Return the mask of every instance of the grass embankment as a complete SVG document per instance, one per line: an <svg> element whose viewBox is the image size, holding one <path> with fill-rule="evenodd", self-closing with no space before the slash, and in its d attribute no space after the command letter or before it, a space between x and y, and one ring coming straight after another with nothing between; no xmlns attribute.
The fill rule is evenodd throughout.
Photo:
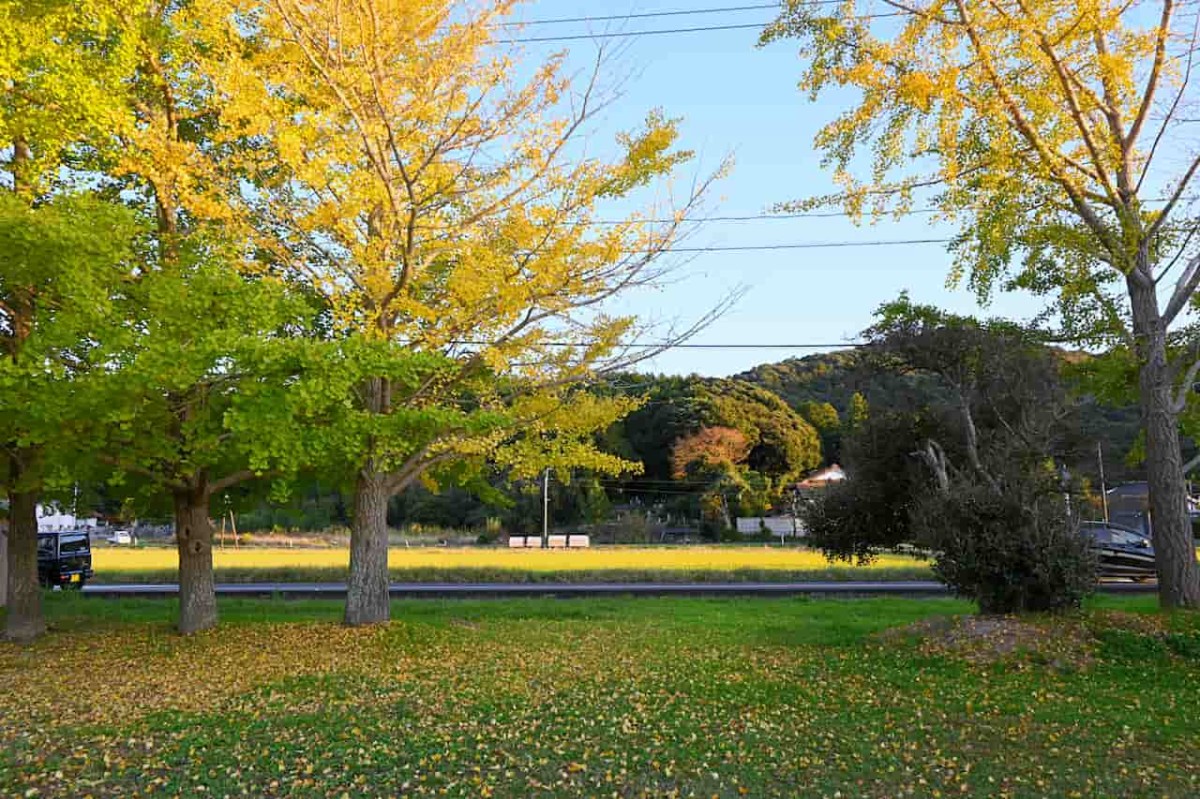
<svg viewBox="0 0 1200 799"><path fill-rule="evenodd" d="M819 552L793 548L767 547L604 547L576 550L513 550L494 548L393 548L388 555L392 580L402 582L617 582L766 581L874 579L887 580L930 578L927 562L902 555L884 555L867 567L829 564ZM349 556L347 549L229 548L214 550L214 566L217 582L337 582L346 580ZM93 554L95 582L174 582L177 578L175 548L97 548Z"/></svg>
<svg viewBox="0 0 1200 799"><path fill-rule="evenodd" d="M351 630L336 626L340 602L225 601L221 629L184 639L169 632L173 603L130 600L100 601L61 593L46 600L54 632L29 648L0 644L0 795L53 797L218 796L362 797L823 796L1196 797L1200 787L1200 625L1194 618L1145 616L1118 629L1098 607L1146 611L1151 601L1102 598L1076 627L1095 629L1094 648L1087 660L1062 666L1017 653L989 666L931 652L902 636L884 644L875 633L933 615L964 613L969 607L955 600L707 600L691 599L464 602L396 602L389 627Z"/></svg>

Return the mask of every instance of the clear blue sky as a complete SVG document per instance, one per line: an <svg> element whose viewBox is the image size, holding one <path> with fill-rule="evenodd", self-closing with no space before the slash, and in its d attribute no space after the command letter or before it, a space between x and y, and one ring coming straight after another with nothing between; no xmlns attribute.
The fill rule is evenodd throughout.
<svg viewBox="0 0 1200 799"><path fill-rule="evenodd" d="M731 175L718 185L710 201L710 214L737 215L762 213L778 202L834 191L832 181L811 146L814 132L843 106L834 98L813 104L795 89L802 68L793 42L757 49L757 29L650 36L605 41L610 48L620 45L623 51L608 73L624 80L624 93L600 122L597 135L604 138L638 123L649 109L660 107L670 116L682 117L682 144L699 154L698 171L712 168L729 152L737 161ZM748 289L738 305L692 341L728 344L844 342L869 324L872 310L906 288L916 301L933 303L959 312L1029 318L1042 307L1038 299L1020 295L998 295L988 309L980 309L969 290L944 287L951 260L942 244L756 252L714 252L699 255L680 270L671 285L627 298L614 307L652 319L685 323L712 307L738 285ZM859 227L844 219L798 219L706 224L689 239L687 246L946 238L954 231L933 227L920 216ZM810 351L750 350L674 350L646 363L646 371L722 376ZM626 0L614 3L534 0L517 15L526 20L759 4L752 0ZM767 22L774 15L768 10L630 20L618 23L531 25L516 35L527 37ZM596 42L527 43L529 57L569 48L573 65L583 69L595 58Z"/></svg>

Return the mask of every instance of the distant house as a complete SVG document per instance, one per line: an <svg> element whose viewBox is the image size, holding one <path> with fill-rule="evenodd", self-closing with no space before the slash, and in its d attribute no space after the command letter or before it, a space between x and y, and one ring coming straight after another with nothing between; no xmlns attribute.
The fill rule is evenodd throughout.
<svg viewBox="0 0 1200 799"><path fill-rule="evenodd" d="M844 481L847 477L844 471L837 463L814 472L798 483L796 487L802 491L822 489L833 483Z"/></svg>

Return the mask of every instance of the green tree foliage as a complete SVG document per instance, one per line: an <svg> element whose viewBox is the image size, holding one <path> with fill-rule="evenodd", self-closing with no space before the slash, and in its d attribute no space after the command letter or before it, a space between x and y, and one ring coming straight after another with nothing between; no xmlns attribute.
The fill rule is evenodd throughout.
<svg viewBox="0 0 1200 799"><path fill-rule="evenodd" d="M841 422L837 409L829 402L808 401L804 403L799 410L807 421L809 421L819 432L834 431L841 429Z"/></svg>
<svg viewBox="0 0 1200 799"><path fill-rule="evenodd" d="M825 403L834 406L842 420L848 420L855 393L865 398L869 406L914 412L945 401L946 389L927 374L881 369L866 349L811 356L758 366L736 378L768 388L801 412L820 432L825 463L842 462L840 439L829 434L808 415L810 409ZM1072 471L1087 477L1095 486L1099 486L1097 444L1105 456L1105 476L1109 485L1145 479L1138 446L1141 424L1134 386L1129 382L1135 371L1121 349L1102 355L1049 348L1060 366L1063 379L1077 402L1077 426L1066 432L1074 439L1073 450L1078 456L1071 463ZM1200 425L1193 425L1186 413L1182 422L1185 433L1200 436ZM1183 449L1190 459L1198 453L1194 443Z"/></svg>
<svg viewBox="0 0 1200 799"><path fill-rule="evenodd" d="M710 520L709 531L715 534L732 524L733 515L759 515L780 504L791 481L821 463L820 437L816 429L772 392L738 380L703 379L696 377L660 377L630 374L618 376L596 390L632 394L644 402L603 436L602 446L643 464L643 476L623 480L616 488L623 495L689 518L703 517ZM671 457L681 443L713 428L734 431L747 446L745 458L728 460L728 467L682 476Z"/></svg>
<svg viewBox="0 0 1200 799"><path fill-rule="evenodd" d="M822 455L825 464L839 463L842 459L841 452L842 423L836 407L829 402L820 402L811 400L803 403L799 408L801 414L820 434Z"/></svg>
<svg viewBox="0 0 1200 799"><path fill-rule="evenodd" d="M875 362L900 371L922 371L944 385L948 401L919 414L878 409L847 436L849 480L809 507L807 523L814 540L832 557L870 559L872 547L913 543L934 551L936 572L958 592L979 601L983 612L1015 612L1075 607L1094 582L1094 567L1064 494L1078 488L1063 482L1055 465L1068 456L1064 431L1073 425L1071 407L1059 377L1059 363L1034 333L1005 322L980 322L912 304L904 297L879 309L877 324L866 332Z"/></svg>
<svg viewBox="0 0 1200 799"><path fill-rule="evenodd" d="M782 482L796 477L820 464L820 438L814 427L772 392L738 380L705 379L696 377L659 377L631 374L619 376L601 390L628 393L643 400L644 404L616 425L607 446L643 463L645 477L656 480L671 479L670 453L675 442L706 427L726 427L736 429L746 437L750 450L747 460L749 468Z"/></svg>
<svg viewBox="0 0 1200 799"><path fill-rule="evenodd" d="M936 551L933 572L960 595L976 600L983 614L1046 612L1078 609L1082 600L1096 589L1095 563L1088 541L1079 534L1077 525L1064 506L1061 486L1050 474L1005 481L1002 494L982 485L956 483L950 492L927 494L917 504L913 521L923 544Z"/></svg>
<svg viewBox="0 0 1200 799"><path fill-rule="evenodd" d="M831 485L807 504L804 511L809 543L819 548L830 558L856 562L869 562L875 551L912 543L918 539L912 520L915 502L929 490L930 473L914 456L931 437L955 449L957 438L943 409L930 408L922 412L882 410L843 437L843 466L849 479Z"/></svg>
<svg viewBox="0 0 1200 799"><path fill-rule="evenodd" d="M789 405L803 413L809 403L827 403L833 406L844 424L850 419L854 394L861 394L869 404L898 409L915 410L939 398L944 390L926 375L893 372L876 368L869 360L865 351L858 348L789 359L778 363L760 365L732 378L763 387L783 398Z"/></svg>
<svg viewBox="0 0 1200 799"><path fill-rule="evenodd" d="M121 311L126 323L121 333L105 340L105 371L91 375L78 405L89 425L86 435L112 467L112 480L127 500L146 510L170 497L180 561L180 631L190 633L216 624L216 609L212 573L212 500L227 490L270 469L299 467L298 451L307 447L297 418L281 418L275 392L300 369L297 340L312 315L312 307L275 280L244 280L220 254L220 242L207 241L201 252L190 253L199 237L189 237L166 268L150 266L130 287Z"/></svg>
<svg viewBox="0 0 1200 799"><path fill-rule="evenodd" d="M851 402L848 421L848 426L850 430L858 427L865 423L869 415L869 405L865 397L860 392L855 392L851 398Z"/></svg>
<svg viewBox="0 0 1200 799"><path fill-rule="evenodd" d="M111 302L129 276L137 223L125 209L87 196L56 195L34 206L13 192L0 192L0 370L0 443L6 455L0 474L8 493L10 516L8 590L8 632L14 637L29 638L41 633L40 594L36 570L36 503L56 474L69 467L82 471L74 429L79 416L80 378L96 367L98 343L117 329Z"/></svg>
<svg viewBox="0 0 1200 799"><path fill-rule="evenodd" d="M8 237L7 250L0 253L0 272L5 284L0 297L5 355L15 371L58 360L52 352L38 352L34 338L60 322L79 331L76 302L83 298L70 286L78 269L80 285L96 288L95 279L112 271L114 251L128 244L109 210L75 204L35 213L38 206L56 203L60 194L74 194L94 188L96 181L80 174L112 151L94 145L93 137L120 126L121 84L131 65L130 51L112 34L122 3L16 2L6 0L0 4L0 191L7 195L3 212ZM36 504L43 486L46 464L42 447L52 442L40 435L24 435L18 427L6 427L2 443L5 449L4 479L10 502L10 537L0 536L0 578L12 587L8 628L11 635L30 639L43 629L36 583ZM29 248L37 237L54 234L56 229L81 246L79 254L67 252L69 262L55 264ZM58 242L43 238L47 254L65 254ZM69 231L63 221L68 217L82 229ZM27 229L18 221L25 205ZM115 236L112 242L101 241L109 233ZM55 299L65 300L56 311ZM57 385L63 398L68 390Z"/></svg>

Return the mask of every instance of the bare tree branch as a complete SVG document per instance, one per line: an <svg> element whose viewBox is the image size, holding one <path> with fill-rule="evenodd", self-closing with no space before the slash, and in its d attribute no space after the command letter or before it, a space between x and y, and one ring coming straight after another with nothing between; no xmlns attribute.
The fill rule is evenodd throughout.
<svg viewBox="0 0 1200 799"><path fill-rule="evenodd" d="M1169 326L1183 309L1185 308L1200 285L1200 254L1190 258L1178 280L1162 316L1163 324Z"/></svg>

